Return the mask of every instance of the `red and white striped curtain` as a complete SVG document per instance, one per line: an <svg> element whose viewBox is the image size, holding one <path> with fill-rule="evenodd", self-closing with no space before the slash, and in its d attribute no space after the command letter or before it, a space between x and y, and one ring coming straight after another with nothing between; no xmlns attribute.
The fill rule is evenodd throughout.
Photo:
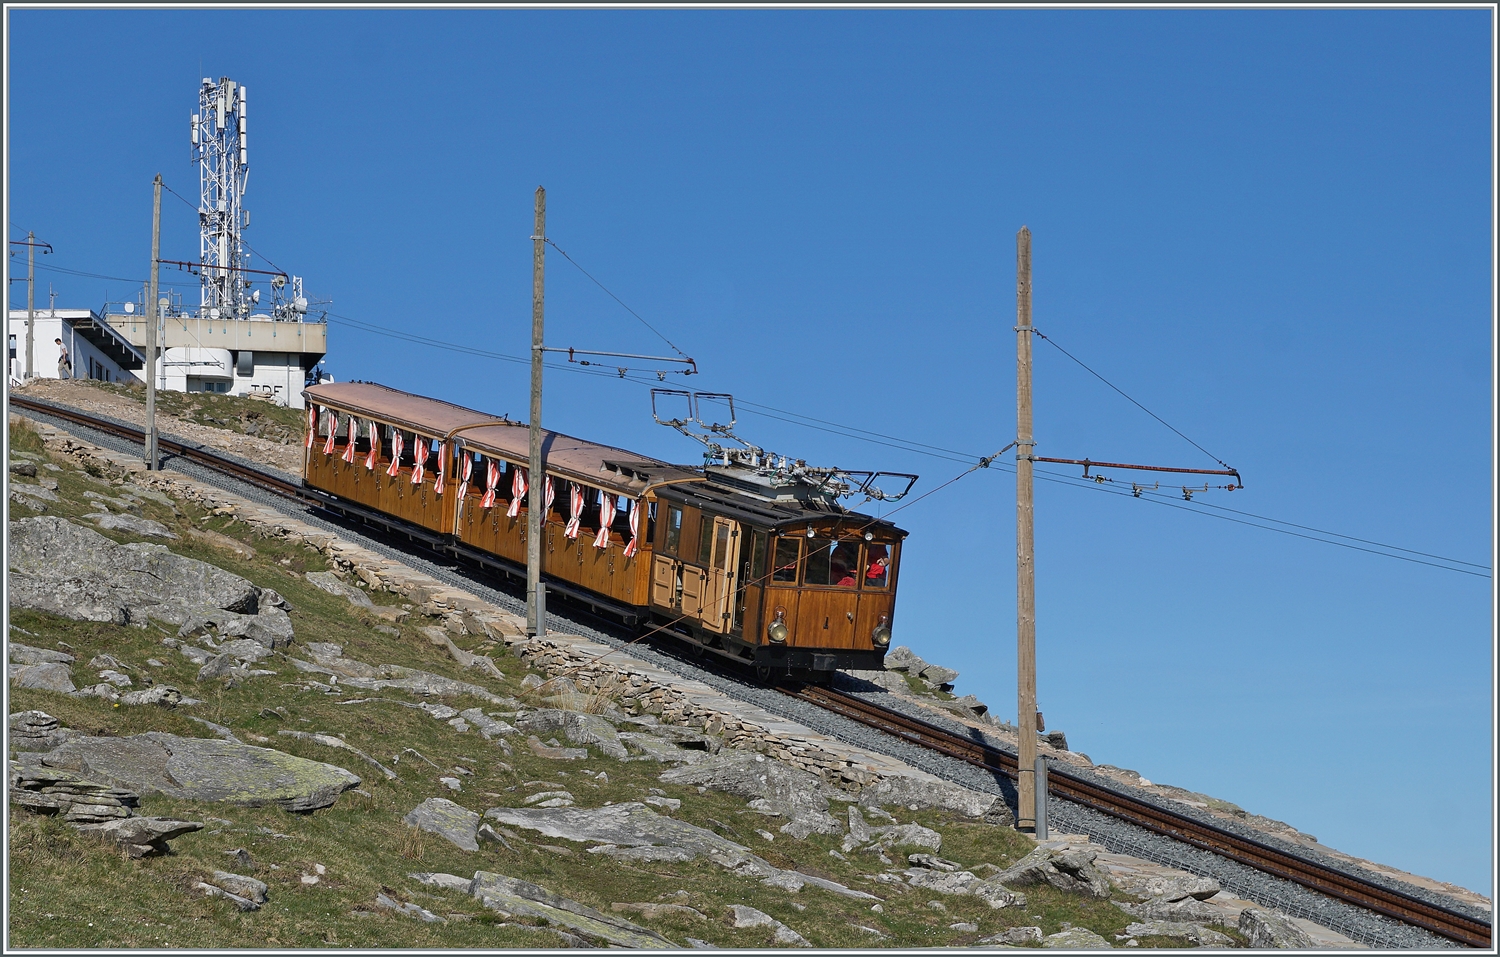
<svg viewBox="0 0 1500 957"><path fill-rule="evenodd" d="M404 442L403 433L398 429L393 429L392 448L392 455L390 464L386 474L391 477L398 477L399 473L400 461L404 451Z"/></svg>
<svg viewBox="0 0 1500 957"><path fill-rule="evenodd" d="M437 473L434 490L435 494L439 495L443 494L445 482L446 443L439 443L436 454L438 458Z"/></svg>
<svg viewBox="0 0 1500 957"><path fill-rule="evenodd" d="M425 464L429 455L429 445L422 435L414 435L415 443L414 447L415 465L411 477L411 484L420 485L425 475Z"/></svg>
<svg viewBox="0 0 1500 957"><path fill-rule="evenodd" d="M594 542L594 548L606 548L609 543L610 526L614 520L616 509L616 495L601 492L599 510L600 528Z"/></svg>
<svg viewBox="0 0 1500 957"><path fill-rule="evenodd" d="M376 466L380 450L379 425L371 419L368 423L368 436L370 448L365 461L366 469L373 471Z"/></svg>
<svg viewBox="0 0 1500 957"><path fill-rule="evenodd" d="M572 541L579 538L581 518L585 507L583 490L577 483L570 483L570 502L569 519L565 527L565 536Z"/></svg>
<svg viewBox="0 0 1500 957"><path fill-rule="evenodd" d="M481 508L490 509L494 507L500 475L500 469L495 459L491 458L487 462L487 468L486 491L481 502Z"/></svg>
<svg viewBox="0 0 1500 957"><path fill-rule="evenodd" d="M323 450L324 455L330 455L334 453L338 423L338 413L333 410L330 414L328 435Z"/></svg>
<svg viewBox="0 0 1500 957"><path fill-rule="evenodd" d="M345 453L340 457L347 463L354 463L357 440L358 426L358 421L356 417L350 415L348 419L347 432L347 441Z"/></svg>
<svg viewBox="0 0 1500 957"><path fill-rule="evenodd" d="M545 484L545 494L544 517L550 510L555 497L555 487L553 477L547 476Z"/></svg>
<svg viewBox="0 0 1500 957"><path fill-rule="evenodd" d="M629 541L626 545L623 553L626 558L632 557L638 552L638 539L641 504L640 500L631 500L629 510L629 525L631 536Z"/></svg>
<svg viewBox="0 0 1500 957"><path fill-rule="evenodd" d="M315 436L318 418L318 411L317 406L313 404L309 404L307 408L307 434L305 448L311 449Z"/></svg>
<svg viewBox="0 0 1500 957"><path fill-rule="evenodd" d="M469 486L472 474L473 462L473 454L466 451L461 453L462 461L462 469L460 474L461 480L458 496L461 503L465 500Z"/></svg>
<svg viewBox="0 0 1500 957"><path fill-rule="evenodd" d="M507 512L507 517L514 517L518 516L524 497L528 489L528 478L527 469L517 467L513 475L512 496Z"/></svg>

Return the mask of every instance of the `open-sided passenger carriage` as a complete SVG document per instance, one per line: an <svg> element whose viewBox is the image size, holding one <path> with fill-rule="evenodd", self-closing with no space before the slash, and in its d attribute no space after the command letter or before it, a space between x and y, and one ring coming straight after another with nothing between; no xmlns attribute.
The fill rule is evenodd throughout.
<svg viewBox="0 0 1500 957"><path fill-rule="evenodd" d="M841 508L836 497L808 482L777 480L740 465L681 466L554 432L542 433L548 506L543 526L542 569L548 588L639 627L653 622L700 649L752 664L763 677L784 673L820 679L837 669L879 669L890 642L903 531L888 522ZM320 383L305 390L308 410L304 482L327 495L329 506L369 518L373 512L436 547L468 556L513 576L525 575L529 431L525 424L370 383Z"/></svg>

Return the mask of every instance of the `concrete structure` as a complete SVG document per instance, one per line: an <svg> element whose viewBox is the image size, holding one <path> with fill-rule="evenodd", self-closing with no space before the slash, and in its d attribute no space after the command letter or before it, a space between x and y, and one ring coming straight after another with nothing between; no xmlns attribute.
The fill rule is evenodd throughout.
<svg viewBox="0 0 1500 957"><path fill-rule="evenodd" d="M144 367L144 350L132 343L95 312L87 309L37 309L34 339L34 376L58 379L59 350L55 341L60 337L73 362L72 377L108 381L141 381L141 371ZM27 333L27 310L10 309L8 319L8 336L7 370L11 381L18 382L24 377Z"/></svg>
<svg viewBox="0 0 1500 957"><path fill-rule="evenodd" d="M260 313L247 319L211 319L170 312L163 314L157 337L164 354L158 365L157 388L191 392L205 391L263 398L280 405L303 409L301 394L309 373L326 354L327 323L300 320L280 320ZM132 313L111 311L105 318L113 329L143 355L146 331L142 309L133 305Z"/></svg>

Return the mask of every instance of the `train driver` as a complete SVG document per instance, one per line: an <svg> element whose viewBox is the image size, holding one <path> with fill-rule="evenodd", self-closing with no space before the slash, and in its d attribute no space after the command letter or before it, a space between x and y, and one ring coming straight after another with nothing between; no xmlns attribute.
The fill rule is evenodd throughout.
<svg viewBox="0 0 1500 957"><path fill-rule="evenodd" d="M866 547L867 566L865 574L865 583L867 587L885 587L887 583L889 559L887 546L883 544L871 544Z"/></svg>

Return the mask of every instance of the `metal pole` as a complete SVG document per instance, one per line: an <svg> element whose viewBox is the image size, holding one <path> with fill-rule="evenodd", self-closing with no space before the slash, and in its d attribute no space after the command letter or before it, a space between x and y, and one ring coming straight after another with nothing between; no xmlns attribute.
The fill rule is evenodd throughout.
<svg viewBox="0 0 1500 957"><path fill-rule="evenodd" d="M34 308L34 260L35 248L34 233L28 232L27 243L28 247L27 311L28 315L26 349L25 379L30 380L34 375L34 325L35 321Z"/></svg>
<svg viewBox="0 0 1500 957"><path fill-rule="evenodd" d="M158 445L158 433L155 419L156 409L156 366L158 313L160 214L162 186L162 177L157 173L154 182L153 217L149 290L146 305L146 439L145 462L148 470L155 471L159 468Z"/></svg>
<svg viewBox="0 0 1500 957"><path fill-rule="evenodd" d="M545 189L539 185L535 194L532 348L531 355L531 384L529 430L529 477L527 532L527 630L529 635L545 634L545 623L540 603L542 542L545 479L542 458L542 439L541 426L543 369L545 209Z"/></svg>
<svg viewBox="0 0 1500 957"><path fill-rule="evenodd" d="M1033 448L1031 304L1031 233L1024 225L1017 235L1017 562L1017 629L1019 757L1017 829L1035 828L1036 822L1036 796L1035 765L1037 758L1034 561L1033 467L1031 459Z"/></svg>
<svg viewBox="0 0 1500 957"><path fill-rule="evenodd" d="M1034 833L1037 840L1048 840L1047 802L1047 766L1045 757L1038 753L1035 764L1035 829Z"/></svg>

